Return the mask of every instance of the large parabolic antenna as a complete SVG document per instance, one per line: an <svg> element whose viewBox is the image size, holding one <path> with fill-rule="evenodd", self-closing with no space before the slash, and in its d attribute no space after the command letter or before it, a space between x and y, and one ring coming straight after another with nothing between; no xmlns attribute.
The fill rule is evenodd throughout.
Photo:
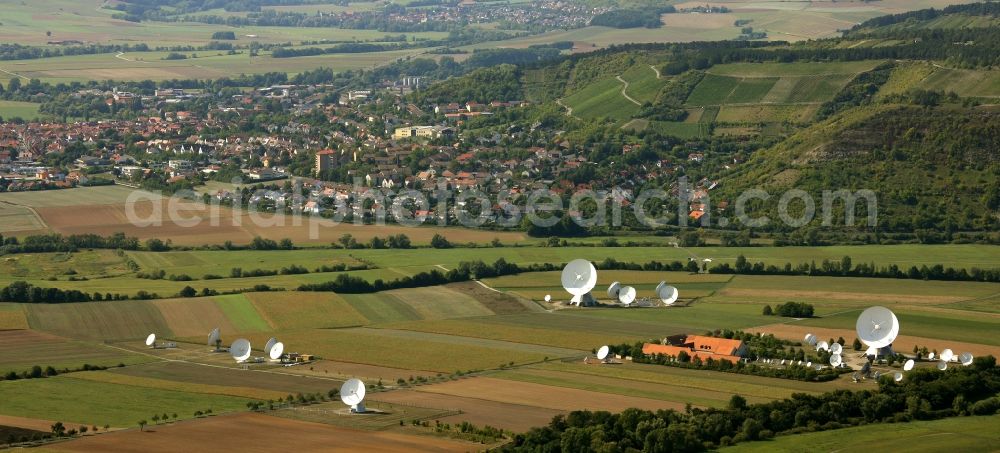
<svg viewBox="0 0 1000 453"><path fill-rule="evenodd" d="M902 372L898 372L898 371L894 373L894 379L897 383L898 382L902 381L904 376Z"/></svg>
<svg viewBox="0 0 1000 453"><path fill-rule="evenodd" d="M268 354L271 349L278 341L276 338L272 337L266 343L264 349L264 350Z"/></svg>
<svg viewBox="0 0 1000 453"><path fill-rule="evenodd" d="M816 345L817 350L822 350L829 351L830 349L828 342L824 341L820 341L817 346Z"/></svg>
<svg viewBox="0 0 1000 453"><path fill-rule="evenodd" d="M217 342L221 340L221 333L219 328L215 328L209 333L207 343L208 346L215 346Z"/></svg>
<svg viewBox="0 0 1000 453"><path fill-rule="evenodd" d="M270 359L273 360L278 360L282 357L284 349L284 344L281 342L277 342L267 351Z"/></svg>
<svg viewBox="0 0 1000 453"><path fill-rule="evenodd" d="M669 306L675 304L679 296L679 293L677 288L666 284L665 282L661 282L657 287L657 296L665 305Z"/></svg>
<svg viewBox="0 0 1000 453"><path fill-rule="evenodd" d="M610 284L607 290L607 293L610 298L617 300L621 289L621 285L619 281L615 281Z"/></svg>
<svg viewBox="0 0 1000 453"><path fill-rule="evenodd" d="M944 371L945 370L948 368L948 364L947 362L942 360L943 361L939 361L937 365L938 370Z"/></svg>
<svg viewBox="0 0 1000 453"><path fill-rule="evenodd" d="M856 323L856 331L859 339L871 348L880 349L892 344L899 332L899 324L897 318L891 310L880 306L875 306L867 309L860 315Z"/></svg>
<svg viewBox="0 0 1000 453"><path fill-rule="evenodd" d="M973 354L969 353L970 352L965 352L960 355L959 358L960 363L964 366L968 366L972 364L974 360Z"/></svg>
<svg viewBox="0 0 1000 453"><path fill-rule="evenodd" d="M147 337L145 341L145 345L152 347L155 345L156 336L155 333L150 333Z"/></svg>
<svg viewBox="0 0 1000 453"><path fill-rule="evenodd" d="M597 273L596 269L590 261L583 259L577 259L568 263L563 270L561 280L564 289L573 296L570 302L580 306L585 299L590 299L589 293L595 286L597 282Z"/></svg>
<svg viewBox="0 0 1000 453"><path fill-rule="evenodd" d="M830 365L834 367L839 367L842 363L842 356L839 354L832 354L830 358Z"/></svg>
<svg viewBox="0 0 1000 453"><path fill-rule="evenodd" d="M627 306L632 304L636 298L636 291L634 287L628 286L623 286L619 292L618 296L618 300L623 304Z"/></svg>
<svg viewBox="0 0 1000 453"><path fill-rule="evenodd" d="M246 361L251 356L251 345L249 340L241 338L236 340L231 346L230 349L231 356L239 363Z"/></svg>
<svg viewBox="0 0 1000 453"><path fill-rule="evenodd" d="M610 350L609 346L605 345L600 348L597 352L597 358L600 360L605 360L608 356L610 352Z"/></svg>
<svg viewBox="0 0 1000 453"><path fill-rule="evenodd" d="M947 362L950 362L955 357L954 352L950 349L945 349L941 352L940 356L940 360Z"/></svg>
<svg viewBox="0 0 1000 453"><path fill-rule="evenodd" d="M350 379L343 384L340 390L340 396L343 403L351 407L351 411L357 413L365 412L363 402L366 392L365 384L360 379Z"/></svg>
<svg viewBox="0 0 1000 453"><path fill-rule="evenodd" d="M843 351L843 346L838 343L833 343L830 347L830 352L838 355L842 353Z"/></svg>
<svg viewBox="0 0 1000 453"><path fill-rule="evenodd" d="M816 345L818 340L817 336L811 333L807 333L804 338L804 339L808 345L814 346Z"/></svg>
<svg viewBox="0 0 1000 453"><path fill-rule="evenodd" d="M913 359L909 359L904 363L903 367L904 371L909 371L913 369L915 364L915 362Z"/></svg>

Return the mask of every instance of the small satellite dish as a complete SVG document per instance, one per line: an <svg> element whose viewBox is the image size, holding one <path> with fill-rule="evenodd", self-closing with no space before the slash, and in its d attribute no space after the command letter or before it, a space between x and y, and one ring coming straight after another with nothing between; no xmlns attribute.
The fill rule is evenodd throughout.
<svg viewBox="0 0 1000 453"><path fill-rule="evenodd" d="M620 282L616 281L610 284L607 290L608 296L613 299L618 299L619 293L621 286Z"/></svg>
<svg viewBox="0 0 1000 453"><path fill-rule="evenodd" d="M551 302L551 295L548 294L544 296L545 303L546 302Z"/></svg>
<svg viewBox="0 0 1000 453"><path fill-rule="evenodd" d="M271 360L279 360L283 354L284 346L282 342L277 342L272 346L268 352L269 356Z"/></svg>
<svg viewBox="0 0 1000 453"><path fill-rule="evenodd" d="M582 259L577 259L570 262L564 267L561 277L561 282L564 289L569 293L574 296L570 301L579 305L583 303L585 297L595 286L597 282L597 272L595 267L590 261Z"/></svg>
<svg viewBox="0 0 1000 453"><path fill-rule="evenodd" d="M972 364L974 359L973 355L968 352L966 352L961 354L959 358L960 363L964 366L968 366Z"/></svg>
<svg viewBox="0 0 1000 453"><path fill-rule="evenodd" d="M785 359L782 359L781 363L779 364L784 365L785 365L786 361Z"/></svg>
<svg viewBox="0 0 1000 453"><path fill-rule="evenodd" d="M830 358L830 362L831 366L835 367L839 367L842 363L842 356L839 354L832 354Z"/></svg>
<svg viewBox="0 0 1000 453"><path fill-rule="evenodd" d="M818 339L814 334L810 333L809 333L805 335L805 340L809 345L814 346L817 344Z"/></svg>
<svg viewBox="0 0 1000 453"><path fill-rule="evenodd" d="M812 367L812 362L810 361L808 361L806 365L806 367Z"/></svg>
<svg viewBox="0 0 1000 453"><path fill-rule="evenodd" d="M366 394L366 389L364 383L358 379L350 379L343 384L340 390L340 396L343 403L351 407L351 411L357 413L361 413L365 411L363 401Z"/></svg>
<svg viewBox="0 0 1000 453"><path fill-rule="evenodd" d="M207 345L210 346L215 346L217 342L221 340L221 333L219 328L217 327L210 332L208 336Z"/></svg>
<svg viewBox="0 0 1000 453"><path fill-rule="evenodd" d="M928 359L930 360L934 360L935 358L935 354L936 353L932 352L928 354Z"/></svg>
<svg viewBox="0 0 1000 453"><path fill-rule="evenodd" d="M240 364L249 358L251 354L251 345L249 340L240 338L236 340L231 346L230 349L231 356Z"/></svg>
<svg viewBox="0 0 1000 453"><path fill-rule="evenodd" d="M903 373L898 371L894 373L894 380L897 382L899 382L903 380Z"/></svg>
<svg viewBox="0 0 1000 453"><path fill-rule="evenodd" d="M264 349L264 350L268 354L271 349L278 341L276 338L272 337L266 343Z"/></svg>
<svg viewBox="0 0 1000 453"><path fill-rule="evenodd" d="M945 349L941 352L940 356L940 360L947 362L951 361L954 356L954 352L950 349Z"/></svg>
<svg viewBox="0 0 1000 453"><path fill-rule="evenodd" d="M828 343L825 341L821 341L816 345L817 350L825 350L829 351L830 347Z"/></svg>
<svg viewBox="0 0 1000 453"><path fill-rule="evenodd" d="M898 320L892 311L886 308L879 306L875 306L867 309L861 314L856 322L856 330L858 337L864 344L877 349L891 345L898 334L899 330L899 325Z"/></svg>
<svg viewBox="0 0 1000 453"><path fill-rule="evenodd" d="M837 343L833 343L830 347L830 352L834 354L841 354L843 351L843 347L841 344Z"/></svg>
<svg viewBox="0 0 1000 453"><path fill-rule="evenodd" d="M655 294L659 294L662 287L666 286L666 282L664 281L662 281L658 283L654 290Z"/></svg>
<svg viewBox="0 0 1000 453"><path fill-rule="evenodd" d="M618 300L623 304L627 306L632 304L635 300L636 296L636 291L633 287L629 286L625 286L620 289L618 295Z"/></svg>
<svg viewBox="0 0 1000 453"><path fill-rule="evenodd" d="M802 365L802 361L800 359L797 363L797 365L801 366Z"/></svg>
<svg viewBox="0 0 1000 453"><path fill-rule="evenodd" d="M600 348L597 353L597 359L602 360L606 359L609 354L610 350L609 346L605 345Z"/></svg>
<svg viewBox="0 0 1000 453"><path fill-rule="evenodd" d="M915 364L914 360L913 359L909 359L904 363L903 368L904 371L909 371L913 369Z"/></svg>
<svg viewBox="0 0 1000 453"><path fill-rule="evenodd" d="M145 341L145 345L150 346L154 346L156 338L156 337L155 333L150 333L147 337Z"/></svg>
<svg viewBox="0 0 1000 453"><path fill-rule="evenodd" d="M679 296L679 292L677 288L669 285L665 284L657 288L657 297L659 297L664 304L669 306L675 304Z"/></svg>
<svg viewBox="0 0 1000 453"><path fill-rule="evenodd" d="M948 363L947 362L942 360L943 361L939 361L937 365L938 370L939 370L943 371L947 369L948 365Z"/></svg>

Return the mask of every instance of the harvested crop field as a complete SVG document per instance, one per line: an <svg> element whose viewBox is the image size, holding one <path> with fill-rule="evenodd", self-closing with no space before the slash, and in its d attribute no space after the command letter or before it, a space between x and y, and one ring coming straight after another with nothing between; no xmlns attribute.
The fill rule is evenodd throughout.
<svg viewBox="0 0 1000 453"><path fill-rule="evenodd" d="M472 378L420 387L421 392L433 393L508 403L563 411L582 410L603 410L617 412L633 407L650 410L667 409L683 409L685 404L668 402L652 399L618 395L613 396L603 393L577 389L565 388L527 382L519 382L487 377Z"/></svg>
<svg viewBox="0 0 1000 453"><path fill-rule="evenodd" d="M544 426L556 415L564 411L543 408L535 406L485 400L480 398L458 396L425 392L418 390L402 390L380 393L372 397L378 400L396 404L429 407L462 412L461 414L441 418L442 423L459 423L466 421L480 426L487 425L522 433L533 427Z"/></svg>
<svg viewBox="0 0 1000 453"><path fill-rule="evenodd" d="M288 374L283 367L270 371L212 367L189 363L175 362L156 362L142 365L110 370L113 374L143 378L166 380L174 382L260 389L282 393L271 398L282 397L290 393L325 393L341 385L341 380L330 377L306 377Z"/></svg>
<svg viewBox="0 0 1000 453"><path fill-rule="evenodd" d="M72 340L40 332L28 330L7 330L0 333L0 372L14 371L19 372L30 370L32 366L38 365L43 367L52 366L58 369L80 367L84 364L114 366L121 362L134 363L146 361L143 357L127 353L101 345Z"/></svg>
<svg viewBox="0 0 1000 453"><path fill-rule="evenodd" d="M899 335L893 345L894 350L903 353L910 353L914 345L940 351L946 348L952 348L956 353L969 352L977 356L990 354L996 356L1000 356L1000 346L987 345L905 335ZM821 339L845 337L849 342L856 337L856 332L852 329L840 329L822 328L792 324L774 324L748 329L749 332L771 334L777 337L796 341L800 341L808 333L814 333Z"/></svg>
<svg viewBox="0 0 1000 453"><path fill-rule="evenodd" d="M506 244L524 240L523 234L458 228L440 229L391 225L369 225L339 224L326 220L313 220L304 217L263 215L259 216L243 215L234 219L232 210L220 208L216 217L207 206L199 203L184 202L178 203L185 223L169 221L167 201L138 201L128 208L124 204L80 205L34 208L51 231L66 234L106 234L119 231L143 240L151 238L169 238L177 245L220 244L228 240L240 245L247 243L256 236L277 240L288 238L297 243L332 243L345 234L351 234L360 242L366 242L375 236L384 237L400 233L405 234L415 243L429 243L433 235L439 233L455 243L475 242L485 243L497 238ZM141 219L138 223L130 222L129 217Z"/></svg>
<svg viewBox="0 0 1000 453"><path fill-rule="evenodd" d="M69 442L56 444L46 447L53 451L78 452L104 452L109 451L142 453L153 452L198 451L211 444L218 451L262 452L271 451L278 445L285 451L384 451L405 452L446 451L464 452L475 449L478 445L426 436L414 436L392 432L371 432L250 413L244 413L228 416L220 416L154 427L144 432L135 429L104 435L86 437Z"/></svg>

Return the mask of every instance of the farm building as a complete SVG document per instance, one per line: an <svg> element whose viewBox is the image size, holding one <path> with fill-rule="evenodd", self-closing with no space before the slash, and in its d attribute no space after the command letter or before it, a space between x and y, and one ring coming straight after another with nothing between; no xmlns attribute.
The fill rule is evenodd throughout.
<svg viewBox="0 0 1000 453"><path fill-rule="evenodd" d="M695 335L677 335L664 339L664 344L647 343L643 345L643 353L649 355L662 354L676 357L681 352L685 352L693 359L697 357L704 361L710 358L717 360L727 360L734 363L738 362L746 352L746 346L742 341L738 340Z"/></svg>

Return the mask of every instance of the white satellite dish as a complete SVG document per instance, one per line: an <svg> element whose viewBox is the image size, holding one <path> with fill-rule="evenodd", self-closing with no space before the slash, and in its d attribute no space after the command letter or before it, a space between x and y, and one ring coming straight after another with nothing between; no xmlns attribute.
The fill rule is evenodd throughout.
<svg viewBox="0 0 1000 453"><path fill-rule="evenodd" d="M597 352L597 359L602 360L606 359L609 354L610 350L609 346L605 345L600 348Z"/></svg>
<svg viewBox="0 0 1000 453"><path fill-rule="evenodd" d="M943 361L939 361L937 365L938 370L939 370L943 371L947 369L948 365L948 363L947 362L942 360Z"/></svg>
<svg viewBox="0 0 1000 453"><path fill-rule="evenodd" d="M811 333L807 333L805 337L805 341L811 346L815 346L817 343L818 338L813 334Z"/></svg>
<svg viewBox="0 0 1000 453"><path fill-rule="evenodd" d="M785 365L786 361L787 360L783 359L782 360L780 363L780 365Z"/></svg>
<svg viewBox="0 0 1000 453"><path fill-rule="evenodd" d="M269 349L268 353L271 360L278 360L282 357L284 346L282 342L277 342Z"/></svg>
<svg viewBox="0 0 1000 453"><path fill-rule="evenodd" d="M928 360L934 360L935 356L935 354L936 353L932 352L928 354Z"/></svg>
<svg viewBox="0 0 1000 453"><path fill-rule="evenodd" d="M264 350L268 354L271 349L278 341L276 338L272 337L266 343L264 349Z"/></svg>
<svg viewBox="0 0 1000 453"><path fill-rule="evenodd" d="M797 360L797 365L801 366L802 365L802 361L800 359L798 362Z"/></svg>
<svg viewBox="0 0 1000 453"><path fill-rule="evenodd" d="M808 361L806 365L806 367L812 367L812 362L810 361Z"/></svg>
<svg viewBox="0 0 1000 453"><path fill-rule="evenodd" d="M365 412L363 401L366 394L366 389L364 383L358 379L350 379L343 384L340 390L340 396L343 403L351 407L351 411L357 413L361 413Z"/></svg>
<svg viewBox="0 0 1000 453"><path fill-rule="evenodd" d="M573 296L570 302L580 306L585 298L597 283L597 272L595 267L590 261L582 259L577 259L570 262L564 267L561 277L561 281L563 288Z"/></svg>
<svg viewBox="0 0 1000 453"><path fill-rule="evenodd" d="M664 281L662 281L658 283L654 290L655 294L659 294L662 287L666 286L666 282Z"/></svg>
<svg viewBox="0 0 1000 453"><path fill-rule="evenodd" d="M856 323L856 330L858 337L862 342L870 347L877 349L891 345L895 339L899 332L899 325L898 320L892 311L886 308L879 306L875 306L867 309L860 315Z"/></svg>
<svg viewBox="0 0 1000 453"><path fill-rule="evenodd" d="M207 345L210 346L215 346L217 342L221 340L221 333L219 328L217 327L210 332L208 336Z"/></svg>
<svg viewBox="0 0 1000 453"><path fill-rule="evenodd" d="M843 351L843 347L841 344L837 343L833 343L830 347L830 352L834 354L841 354Z"/></svg>
<svg viewBox="0 0 1000 453"><path fill-rule="evenodd" d="M839 367L843 362L842 361L842 356L839 354L832 354L830 358L830 362L831 366L835 367Z"/></svg>
<svg viewBox="0 0 1000 453"><path fill-rule="evenodd" d="M959 358L960 363L964 366L968 366L972 364L974 360L974 355L968 352L966 352L961 354Z"/></svg>
<svg viewBox="0 0 1000 453"><path fill-rule="evenodd" d="M903 373L898 371L894 373L894 380L897 382L899 382L903 380Z"/></svg>
<svg viewBox="0 0 1000 453"><path fill-rule="evenodd" d="M548 294L544 296L545 303L546 302L551 302L551 295Z"/></svg>
<svg viewBox="0 0 1000 453"><path fill-rule="evenodd" d="M658 287L657 292L657 297L659 297L664 304L669 306L675 304L679 296L678 288L664 284L663 286Z"/></svg>
<svg viewBox="0 0 1000 453"><path fill-rule="evenodd" d="M251 345L249 340L240 338L231 345L230 350L231 355L239 364L250 358L251 352Z"/></svg>
<svg viewBox="0 0 1000 453"><path fill-rule="evenodd" d="M613 281L609 286L607 290L608 296L613 299L618 299L619 293L621 289L621 284L617 281Z"/></svg>
<svg viewBox="0 0 1000 453"><path fill-rule="evenodd" d="M825 341L820 341L816 347L817 350L825 350L829 351L830 347L828 343Z"/></svg>
<svg viewBox="0 0 1000 453"><path fill-rule="evenodd" d="M903 367L904 371L909 371L913 369L915 364L914 360L913 359L909 359L904 363Z"/></svg>
<svg viewBox="0 0 1000 453"><path fill-rule="evenodd" d="M630 286L626 286L619 289L618 299L621 303L627 306L632 304L635 300L636 296L636 289Z"/></svg>
<svg viewBox="0 0 1000 453"><path fill-rule="evenodd" d="M947 362L950 362L954 356L954 352L950 349L945 349L941 352L940 356L940 360Z"/></svg>
<svg viewBox="0 0 1000 453"><path fill-rule="evenodd" d="M156 337L155 333L150 333L147 337L145 341L145 345L150 346L154 346L155 344Z"/></svg>

